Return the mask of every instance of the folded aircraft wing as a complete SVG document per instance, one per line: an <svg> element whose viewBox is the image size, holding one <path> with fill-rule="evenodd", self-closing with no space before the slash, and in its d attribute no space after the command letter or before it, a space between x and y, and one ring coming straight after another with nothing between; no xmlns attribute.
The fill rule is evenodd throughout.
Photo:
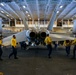
<svg viewBox="0 0 76 75"><path fill-rule="evenodd" d="M51 37L53 41L60 41L69 40L73 40L76 39L72 36L68 35L56 34L50 34L50 38Z"/></svg>
<svg viewBox="0 0 76 75"><path fill-rule="evenodd" d="M25 41L26 39L26 30L23 31L15 34L14 35L16 36L17 42ZM11 40L13 35L12 35L10 36L9 36L5 38L3 38L3 39L2 42L3 40L3 45L6 46L10 45L11 44Z"/></svg>

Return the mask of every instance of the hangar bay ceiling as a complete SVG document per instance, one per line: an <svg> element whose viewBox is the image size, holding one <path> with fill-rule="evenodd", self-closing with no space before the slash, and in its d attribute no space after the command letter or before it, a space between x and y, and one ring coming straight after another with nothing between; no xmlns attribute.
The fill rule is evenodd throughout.
<svg viewBox="0 0 76 75"><path fill-rule="evenodd" d="M22 14L26 20L51 20L49 19L53 16L52 15L54 12L57 6L58 6L56 15L56 19L69 19L74 17L75 15L76 17L76 1L74 0L0 0L0 17L2 17L4 19L21 19Z"/></svg>

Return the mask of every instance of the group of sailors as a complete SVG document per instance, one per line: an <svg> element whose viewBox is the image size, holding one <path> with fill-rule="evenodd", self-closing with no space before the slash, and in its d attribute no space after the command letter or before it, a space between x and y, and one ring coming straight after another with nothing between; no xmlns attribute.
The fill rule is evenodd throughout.
<svg viewBox="0 0 76 75"><path fill-rule="evenodd" d="M17 48L16 50L17 45L16 36L14 34L12 38L10 41L11 41L12 51L9 55L9 60L11 56L14 55L14 59L18 59L17 54ZM2 61L3 60L2 57L2 52L3 54L2 47L1 46L5 46L2 44L2 35L0 38L0 59Z"/></svg>
<svg viewBox="0 0 76 75"><path fill-rule="evenodd" d="M71 45L74 45L73 52L72 60L73 59L75 59L75 55L76 45L76 39L75 39L71 41L70 40L66 40L64 41L63 46L65 46L66 50L67 56L69 56L70 52ZM48 51L49 49L48 58L51 58L52 48L52 41L51 36L50 38L48 33L44 41L46 44ZM54 42L55 46L55 50L57 48L57 44L55 43Z"/></svg>
<svg viewBox="0 0 76 75"><path fill-rule="evenodd" d="M73 59L75 59L75 55L76 45L76 39L75 39L71 41L69 40L65 40L63 44L65 46L67 55L68 57L70 53L70 49L71 45L74 45L73 52L72 60ZM13 35L10 41L11 41L12 52L9 54L9 60L11 56L14 55L14 59L18 59L17 54L17 47L16 49L17 45L16 37L17 36ZM47 47L48 51L48 58L51 58L52 48L53 50L52 44L52 40L50 36L49 35L48 33L46 37L44 40L45 43ZM1 46L5 46L2 44L2 37L0 37L0 55L0 60L4 60L2 58L2 52L3 54L2 47ZM24 42L20 42L21 46L21 50L23 46L25 49L26 47L26 43ZM56 46L54 46L56 50L57 46L57 45L54 41L54 44ZM29 42L29 44L30 44L30 43Z"/></svg>

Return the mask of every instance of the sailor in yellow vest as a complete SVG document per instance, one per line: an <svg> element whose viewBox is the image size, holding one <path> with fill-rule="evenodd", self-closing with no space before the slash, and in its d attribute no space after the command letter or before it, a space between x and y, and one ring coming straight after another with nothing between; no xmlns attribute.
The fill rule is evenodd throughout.
<svg viewBox="0 0 76 75"><path fill-rule="evenodd" d="M14 59L18 59L17 56L17 52L16 45L17 47L16 36L14 34L12 39L11 40L12 51L13 49L12 53L9 55L9 59L12 55L14 55Z"/></svg>
<svg viewBox="0 0 76 75"><path fill-rule="evenodd" d="M71 43L70 45L71 41L69 40L65 40L64 43L65 48L66 46L66 51L68 57L70 53L70 47Z"/></svg>
<svg viewBox="0 0 76 75"><path fill-rule="evenodd" d="M75 59L75 55L76 47L76 37L72 42L71 44L74 45L73 51L73 55L72 59Z"/></svg>
<svg viewBox="0 0 76 75"><path fill-rule="evenodd" d="M52 41L51 36L50 38L48 33L44 41L46 44L48 51L49 49L48 57L51 58L50 56L52 52L52 44L51 46Z"/></svg>
<svg viewBox="0 0 76 75"><path fill-rule="evenodd" d="M3 52L1 47L2 45L2 36L0 36L0 58L1 62L3 59L1 57Z"/></svg>

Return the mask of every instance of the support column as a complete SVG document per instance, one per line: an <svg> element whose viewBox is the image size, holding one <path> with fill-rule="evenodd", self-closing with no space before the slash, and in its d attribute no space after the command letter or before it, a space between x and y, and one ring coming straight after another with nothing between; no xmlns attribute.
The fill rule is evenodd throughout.
<svg viewBox="0 0 76 75"><path fill-rule="evenodd" d="M32 25L34 25L34 20L32 20Z"/></svg>
<svg viewBox="0 0 76 75"><path fill-rule="evenodd" d="M26 23L29 25L29 21L28 19Z"/></svg>
<svg viewBox="0 0 76 75"><path fill-rule="evenodd" d="M32 25L34 28L34 20L32 20Z"/></svg>
<svg viewBox="0 0 76 75"><path fill-rule="evenodd" d="M74 17L73 20L73 33L76 34L76 17Z"/></svg>
<svg viewBox="0 0 76 75"><path fill-rule="evenodd" d="M70 25L69 20L68 18L68 27Z"/></svg>
<svg viewBox="0 0 76 75"><path fill-rule="evenodd" d="M62 28L63 26L63 18L62 20Z"/></svg>
<svg viewBox="0 0 76 75"><path fill-rule="evenodd" d="M38 17L38 29L40 29L40 19Z"/></svg>
<svg viewBox="0 0 76 75"><path fill-rule="evenodd" d="M39 17L38 19L38 23L37 23L39 26Z"/></svg>
<svg viewBox="0 0 76 75"><path fill-rule="evenodd" d="M20 17L22 18L24 26L25 26L25 30L28 30L29 28L26 22L26 20L24 16L25 16L23 12L20 12Z"/></svg>
<svg viewBox="0 0 76 75"><path fill-rule="evenodd" d="M44 20L44 26L45 24L45 18Z"/></svg>
<svg viewBox="0 0 76 75"><path fill-rule="evenodd" d="M10 25L10 18L9 20L9 27Z"/></svg>
<svg viewBox="0 0 76 75"><path fill-rule="evenodd" d="M2 18L0 18L0 34L2 34Z"/></svg>
<svg viewBox="0 0 76 75"><path fill-rule="evenodd" d="M21 26L22 24L22 19L21 21Z"/></svg>
<svg viewBox="0 0 76 75"><path fill-rule="evenodd" d="M16 25L16 19L14 20L15 22L15 27Z"/></svg>
<svg viewBox="0 0 76 75"><path fill-rule="evenodd" d="M57 28L57 20L56 18L55 25Z"/></svg>
<svg viewBox="0 0 76 75"><path fill-rule="evenodd" d="M56 18L57 10L55 9L50 20L50 22L47 29L50 30L52 30L54 23L54 22Z"/></svg>

